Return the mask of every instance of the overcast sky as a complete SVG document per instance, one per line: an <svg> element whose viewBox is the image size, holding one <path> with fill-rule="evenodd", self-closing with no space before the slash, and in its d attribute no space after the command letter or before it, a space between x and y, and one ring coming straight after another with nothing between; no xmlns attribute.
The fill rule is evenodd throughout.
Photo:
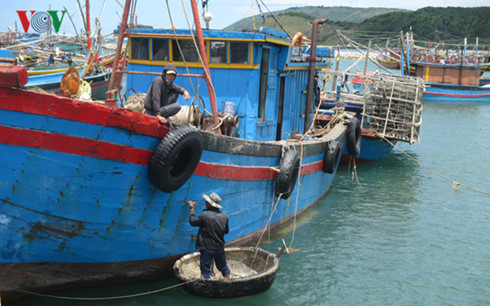
<svg viewBox="0 0 490 306"><path fill-rule="evenodd" d="M216 29L221 29L243 18L260 13L257 5L258 1L264 13L269 12L262 2L272 11L308 5L318 6L382 7L387 8L395 8L413 10L429 6L438 7L467 7L490 6L490 0L418 0L404 1L382 0L335 0L331 1L319 0L300 1L296 0L209 0L209 11L214 15L209 27ZM83 27L77 2L76 0L52 0L48 1L30 0L11 1L3 0L0 7L0 31L7 31L9 27L13 28L16 22L18 30L23 31L17 10L39 11L56 10L61 11L66 7L78 31ZM188 13L189 22L193 24L190 4L190 0L138 0L136 11L139 24L151 25L155 28L170 27L171 24L166 4L168 1L171 11L174 25L178 28L188 27L182 4L183 2ZM125 0L91 0L90 5L90 12L92 23L92 31L94 27L93 18L101 16L103 34L111 33L119 22L123 9L117 2L124 4ZM69 18L65 16L61 23L59 33L74 33L74 28ZM201 0L197 0L199 9L202 9ZM85 6L85 0L80 0L81 5ZM104 1L106 5L102 13L102 9ZM29 12L26 17L32 18ZM28 32L34 32L31 27ZM252 10L252 1L254 5Z"/></svg>

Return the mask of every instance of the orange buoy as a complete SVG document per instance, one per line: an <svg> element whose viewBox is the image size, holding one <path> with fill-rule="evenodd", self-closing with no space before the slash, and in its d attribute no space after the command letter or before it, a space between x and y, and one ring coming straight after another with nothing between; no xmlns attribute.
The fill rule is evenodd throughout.
<svg viewBox="0 0 490 306"><path fill-rule="evenodd" d="M303 34L301 32L297 32L293 37L292 41L292 45L295 46L301 46L302 44Z"/></svg>
<svg viewBox="0 0 490 306"><path fill-rule="evenodd" d="M77 93L79 87L81 82L78 72L74 66L71 66L65 73L62 78L61 85L60 85L63 96L68 97L70 97L76 93Z"/></svg>

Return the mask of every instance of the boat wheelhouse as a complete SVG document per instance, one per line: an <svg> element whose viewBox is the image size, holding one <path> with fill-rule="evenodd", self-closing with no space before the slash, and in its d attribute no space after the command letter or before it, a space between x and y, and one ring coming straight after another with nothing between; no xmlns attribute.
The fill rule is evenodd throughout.
<svg viewBox="0 0 490 306"><path fill-rule="evenodd" d="M254 32L231 32L212 30L202 30L208 56L209 67L217 99L217 108L224 113L226 105L233 105L235 114L240 120L239 126L235 128L234 136L246 139L266 141L286 139L291 137L293 133L305 133L305 118L311 115L306 113L312 107L306 104L307 97L306 93L309 74L310 49L306 46L292 46L291 41L285 32L263 27ZM202 75L203 71L198 54L194 45L193 36L188 30L158 29L134 29L129 35L129 54L127 82L126 89L133 89L138 93L146 93L155 76L160 74L164 66L170 62L177 66L178 72L182 76L177 78L175 83L207 101L209 97L202 79L185 77L185 75ZM317 48L315 69L328 68L334 51L330 48ZM130 74L133 71L152 73L155 75Z"/></svg>

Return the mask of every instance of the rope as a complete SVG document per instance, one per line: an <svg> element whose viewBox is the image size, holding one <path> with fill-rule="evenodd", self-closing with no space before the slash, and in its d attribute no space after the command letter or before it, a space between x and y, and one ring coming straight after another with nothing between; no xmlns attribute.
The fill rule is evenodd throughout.
<svg viewBox="0 0 490 306"><path fill-rule="evenodd" d="M269 228L270 223L280 201L284 193L280 193L275 204L273 202L271 213L267 222L257 242L255 247L258 248L262 240L265 233ZM301 186L300 179L301 175L300 170L301 172L301 168L303 153L303 145L301 141L294 139L289 139L285 142L283 142L283 154L286 146L288 146L287 142L299 142L301 147L300 164L300 168L298 173L297 182L298 186ZM289 248L291 248L294 241L295 233L297 225L296 223L297 213L296 215L299 199L299 191L297 194L295 206L295 210L293 220L293 230L292 237ZM258 251L257 249L255 255L252 261L254 260ZM279 171L278 169L270 168L275 171Z"/></svg>
<svg viewBox="0 0 490 306"><path fill-rule="evenodd" d="M186 69L188 75L190 74L189 69L182 50L178 38L177 40L177 35L173 21L170 8L169 5L168 0L166 2L169 18L171 25L172 28L174 33L175 41L179 50L179 52L182 57L182 59ZM188 76L188 78L193 92L196 97L198 94L195 89L190 76Z"/></svg>
<svg viewBox="0 0 490 306"><path fill-rule="evenodd" d="M293 231L291 241L289 247L291 249L294 241L297 225L296 220L297 222L297 211L299 199L299 196L300 192L297 192L295 207L294 215L293 220ZM301 184L300 180L301 174L301 169L303 154L303 143L299 141L301 149L300 159L300 163L297 180L297 184L300 188Z"/></svg>
<svg viewBox="0 0 490 306"><path fill-rule="evenodd" d="M360 182L358 178L356 162L356 159L350 156L349 157L349 171L350 169L351 162L353 165L352 175L351 179L354 179L355 176L357 182L360 187L364 187L360 184Z"/></svg>
<svg viewBox="0 0 490 306"><path fill-rule="evenodd" d="M262 0L260 0L260 1L266 8L269 12L272 17L275 21L287 35L289 39L293 39L292 38L287 31L282 25L276 18L274 15ZM259 7L260 9L260 6Z"/></svg>
<svg viewBox="0 0 490 306"><path fill-rule="evenodd" d="M206 76L209 81L209 85L210 85L214 95L216 92L214 87L210 76L208 73L208 71L204 65L203 59L202 59L200 51L196 41L195 35L193 35L192 31L192 27L189 21L189 19L186 10L185 5L183 0L181 0L182 5L184 10L184 14L186 18L187 23L189 27L190 34L191 34L194 45L196 49L197 54L202 65L204 69L203 69ZM175 33L175 29L174 27L174 31Z"/></svg>
<svg viewBox="0 0 490 306"><path fill-rule="evenodd" d="M391 142L382 135L376 132L376 136L379 137L387 142L391 145L409 158L433 173L451 182L454 190L458 190L458 187L462 187L475 192L481 193L486 195L490 195L490 193L472 188L468 186L462 184L448 177L447 177L422 163L422 162L416 159Z"/></svg>
<svg viewBox="0 0 490 306"><path fill-rule="evenodd" d="M105 297L94 297L90 298L80 297L72 297L44 294L23 290L15 290L18 292L25 293L42 297L61 299L68 300L92 301L103 300L113 300L120 299L131 298L148 295L168 290L196 281L197 280L192 280L185 282L159 289L143 293L139 293L128 295L117 296Z"/></svg>

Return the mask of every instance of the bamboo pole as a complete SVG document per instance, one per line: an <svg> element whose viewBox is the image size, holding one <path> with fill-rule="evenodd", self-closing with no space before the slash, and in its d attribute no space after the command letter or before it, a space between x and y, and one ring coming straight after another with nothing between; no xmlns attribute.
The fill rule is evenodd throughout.
<svg viewBox="0 0 490 306"><path fill-rule="evenodd" d="M86 20L87 18L86 28L87 42L88 50L90 53L91 47L91 33L90 22L90 7L89 0L86 0Z"/></svg>
<svg viewBox="0 0 490 306"><path fill-rule="evenodd" d="M113 91L116 79L118 75L118 65L126 29L129 12L129 8L130 6L131 0L126 0L124 8L123 15L120 25L120 31L114 59L113 64L111 77L107 93L107 102L111 103L114 98L114 93Z"/></svg>

